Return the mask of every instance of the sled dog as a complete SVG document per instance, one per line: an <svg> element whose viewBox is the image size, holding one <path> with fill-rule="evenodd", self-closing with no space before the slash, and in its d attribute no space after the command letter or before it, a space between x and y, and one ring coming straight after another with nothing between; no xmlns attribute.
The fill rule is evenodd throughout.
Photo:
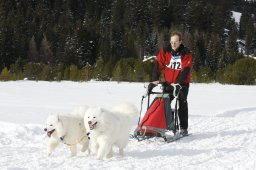
<svg viewBox="0 0 256 170"><path fill-rule="evenodd" d="M88 148L88 143L89 145L87 133L85 128L83 118L84 118L84 114L87 108L88 107L81 107L76 109L70 114L53 114L48 116L46 123L46 127L44 130L49 138L49 140L47 148L47 152L48 156L50 156L55 148L61 143L65 144L69 147L71 152L71 156L75 156L77 152L77 144L81 144L82 146L82 150L80 151L85 152Z"/></svg>
<svg viewBox="0 0 256 170"><path fill-rule="evenodd" d="M124 149L128 143L130 129L132 124L132 119L139 114L135 106L129 103L123 103L116 107L111 111L98 107L91 107L86 110L84 118L84 123L87 130L90 134L91 150L91 154L98 159L109 158L113 156L112 146L117 146L119 149L119 154L123 156Z"/></svg>

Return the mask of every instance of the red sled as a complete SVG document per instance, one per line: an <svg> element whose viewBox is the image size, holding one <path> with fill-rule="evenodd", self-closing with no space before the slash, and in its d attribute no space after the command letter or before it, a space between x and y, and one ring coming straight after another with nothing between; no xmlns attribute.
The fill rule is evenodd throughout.
<svg viewBox="0 0 256 170"><path fill-rule="evenodd" d="M168 93L163 93L153 92L150 94L158 94L149 106L150 97L148 95L148 108L142 120L141 121L139 120L138 126L135 130L134 133L134 137L138 139L138 140L142 140L147 139L153 137L163 137L165 141L167 141L167 137L166 132L172 131L175 134L178 128L177 109L177 98L175 98L176 100L175 109L171 109L171 105L172 99L175 99Z"/></svg>

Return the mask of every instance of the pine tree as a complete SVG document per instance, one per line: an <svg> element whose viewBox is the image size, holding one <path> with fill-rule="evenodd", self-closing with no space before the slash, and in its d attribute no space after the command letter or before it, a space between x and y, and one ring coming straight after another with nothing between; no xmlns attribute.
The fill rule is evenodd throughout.
<svg viewBox="0 0 256 170"><path fill-rule="evenodd" d="M193 68L195 71L199 71L201 68L205 66L206 60L206 47L205 43L206 45L204 38L205 40L204 36L205 38L204 34L197 32L195 32L194 35L195 35L193 48L192 47L193 55Z"/></svg>
<svg viewBox="0 0 256 170"><path fill-rule="evenodd" d="M65 68L63 64L58 64L57 66L56 64L55 71L55 75L56 77L53 78L57 81L59 81L63 80L64 76L64 74Z"/></svg>
<svg viewBox="0 0 256 170"><path fill-rule="evenodd" d="M12 80L19 80L23 79L23 71L24 63L21 58L20 56L16 61L14 65L13 63L10 67L10 72L12 76Z"/></svg>
<svg viewBox="0 0 256 170"><path fill-rule="evenodd" d="M0 76L0 80L2 80L6 81L10 79L10 73L7 67L5 67L1 72Z"/></svg>
<svg viewBox="0 0 256 170"><path fill-rule="evenodd" d="M218 69L218 65L221 52L221 45L220 40L218 36L219 35L212 34L210 38L210 41L208 42L207 53L207 64L209 68L210 68L213 73L213 75L216 75Z"/></svg>
<svg viewBox="0 0 256 170"><path fill-rule="evenodd" d="M70 80L70 67L68 66L66 66L64 71L63 80Z"/></svg>
<svg viewBox="0 0 256 170"><path fill-rule="evenodd" d="M39 63L28 63L24 65L24 77L28 78L30 80L39 80L40 78L40 76L42 72L44 65Z"/></svg>
<svg viewBox="0 0 256 170"><path fill-rule="evenodd" d="M251 85L255 84L256 74L256 62L254 59L250 58L242 58L244 59L237 60L234 64L230 65L229 66L225 71L224 75L223 73L223 78L221 79L222 83L234 84L243 85L241 84Z"/></svg>
<svg viewBox="0 0 256 170"><path fill-rule="evenodd" d="M213 9L212 5L203 0L199 0L201 1L189 1L183 13L184 13L185 23L184 23L187 29L191 30L192 29L197 29L201 31L205 31L210 28L210 27L212 24L212 17L211 12L212 14Z"/></svg>
<svg viewBox="0 0 256 170"><path fill-rule="evenodd" d="M53 54L51 50L50 45L45 35L44 36L44 37L41 43L40 49L39 52L40 59L43 63L48 64L50 63L51 65L54 61L53 60Z"/></svg>
<svg viewBox="0 0 256 170"><path fill-rule="evenodd" d="M102 57L99 57L96 62L93 69L93 78L97 80L100 80L100 82L103 78L104 61L103 61Z"/></svg>
<svg viewBox="0 0 256 170"><path fill-rule="evenodd" d="M248 11L244 11L241 16L240 20L239 31L239 36L242 40L246 35L246 31L247 25L250 17L250 13L249 15Z"/></svg>
<svg viewBox="0 0 256 170"><path fill-rule="evenodd" d="M112 77L112 78L114 81L118 81L118 82L122 80L122 70L121 63L122 62L118 61L115 66L113 70Z"/></svg>
<svg viewBox="0 0 256 170"><path fill-rule="evenodd" d="M104 67L102 73L102 80L105 81L109 81L111 79L112 73L112 63L110 62L106 62L108 63L104 64Z"/></svg>
<svg viewBox="0 0 256 170"><path fill-rule="evenodd" d="M53 70L50 65L44 65L44 66L41 73L40 79L46 81L50 81L54 80L54 74Z"/></svg>
<svg viewBox="0 0 256 170"><path fill-rule="evenodd" d="M69 75L69 79L73 81L78 81L80 76L79 74L79 70L78 70L77 66L72 64L69 69L70 70Z"/></svg>
<svg viewBox="0 0 256 170"><path fill-rule="evenodd" d="M231 64L235 62L238 58L237 55L238 57L238 50L237 41L237 37L235 31L230 31L230 33L228 39L226 43L226 47L225 47L227 54L227 60L229 64Z"/></svg>
<svg viewBox="0 0 256 170"><path fill-rule="evenodd" d="M87 63L82 69L81 72L80 76L80 80L82 80L89 81L92 77L92 66Z"/></svg>
<svg viewBox="0 0 256 170"><path fill-rule="evenodd" d="M253 45L255 46L254 42L253 44L253 39L256 33L256 32L254 28L254 24L252 18L249 18L246 29L245 36L245 54L248 55L253 54L254 50L252 47Z"/></svg>
<svg viewBox="0 0 256 170"><path fill-rule="evenodd" d="M78 61L77 54L77 50L78 42L77 35L71 35L73 36L68 36L65 41L64 52L63 57L62 55L61 61L66 67L70 65L71 64L76 64L77 66Z"/></svg>
<svg viewBox="0 0 256 170"><path fill-rule="evenodd" d="M228 65L229 63L228 62L227 55L225 50L224 48L220 55L220 58L218 62L218 69L221 70L225 69Z"/></svg>
<svg viewBox="0 0 256 170"><path fill-rule="evenodd" d="M130 82L134 82L135 80L134 67L133 69L130 65L130 67L128 67L127 76L127 80Z"/></svg>
<svg viewBox="0 0 256 170"><path fill-rule="evenodd" d="M143 82L145 78L145 72L143 68L142 63L143 62L140 61L136 62L134 70L136 71L134 71L135 73L135 81L139 82Z"/></svg>
<svg viewBox="0 0 256 170"><path fill-rule="evenodd" d="M29 61L33 62L34 63L38 63L39 61L39 56L36 43L35 41L35 37L33 35L29 43L29 48L28 55Z"/></svg>
<svg viewBox="0 0 256 170"><path fill-rule="evenodd" d="M1 62L0 65L0 69L5 68L3 67L8 67L13 63L15 63L17 55L16 57L15 52L15 47L16 49L14 38L14 24L13 18L15 18L15 15L13 10L11 10L8 14L6 19L3 21L5 21L4 23L0 25L2 27L0 32L0 50L1 48L0 55Z"/></svg>

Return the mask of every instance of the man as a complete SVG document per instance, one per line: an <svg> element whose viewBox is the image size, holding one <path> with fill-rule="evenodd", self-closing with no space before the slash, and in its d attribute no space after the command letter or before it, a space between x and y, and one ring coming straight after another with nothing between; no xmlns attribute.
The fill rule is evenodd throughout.
<svg viewBox="0 0 256 170"><path fill-rule="evenodd" d="M170 35L170 46L161 49L157 56L157 64L154 70L153 75L153 82L150 83L149 88L149 92L160 82L159 79L161 73L163 70L165 82L164 91L172 94L173 88L170 84L175 84L181 88L179 95L179 107L178 114L180 122L180 132L182 136L188 134L188 110L187 97L189 89L189 85L191 77L191 73L190 73L192 66L192 54L189 49L185 47L182 43L182 34L179 32L172 32Z"/></svg>

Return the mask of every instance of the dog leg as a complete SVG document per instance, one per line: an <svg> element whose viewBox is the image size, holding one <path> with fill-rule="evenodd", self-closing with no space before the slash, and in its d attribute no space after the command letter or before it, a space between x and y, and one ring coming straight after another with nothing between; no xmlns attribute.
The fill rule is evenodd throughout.
<svg viewBox="0 0 256 170"><path fill-rule="evenodd" d="M122 156L124 156L124 149L123 148L119 148L119 154Z"/></svg>
<svg viewBox="0 0 256 170"><path fill-rule="evenodd" d="M113 150L112 147L106 157L109 158L111 158L113 155Z"/></svg>
<svg viewBox="0 0 256 170"><path fill-rule="evenodd" d="M99 145L98 153L96 159L99 159L100 160L107 156L107 155L110 151L111 148L112 150L112 145L110 143L104 142Z"/></svg>
<svg viewBox="0 0 256 170"><path fill-rule="evenodd" d="M88 148L89 142L87 139L84 139L81 144L82 146L81 152L85 152Z"/></svg>
<svg viewBox="0 0 256 170"><path fill-rule="evenodd" d="M92 141L91 144L91 153L92 155L96 155L98 153L99 145L95 142L97 141Z"/></svg>
<svg viewBox="0 0 256 170"><path fill-rule="evenodd" d="M71 156L70 154L71 157L76 156L77 153L77 149L76 145L72 145L74 146L70 146Z"/></svg>
<svg viewBox="0 0 256 170"><path fill-rule="evenodd" d="M47 152L48 156L50 156L55 148L57 147L59 143L56 141L51 141L48 143Z"/></svg>

